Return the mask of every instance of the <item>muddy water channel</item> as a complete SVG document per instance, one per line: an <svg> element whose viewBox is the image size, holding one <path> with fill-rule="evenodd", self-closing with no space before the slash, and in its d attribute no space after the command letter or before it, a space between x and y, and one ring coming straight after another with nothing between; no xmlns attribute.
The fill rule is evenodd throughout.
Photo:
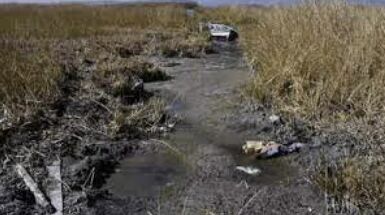
<svg viewBox="0 0 385 215"><path fill-rule="evenodd" d="M109 179L107 185L112 193L122 197L127 196L133 196L156 200L157 207L148 207L143 211L136 213L169 214L270 214L271 210L280 212L279 208L274 209L274 205L285 202L282 210L293 207L291 201L300 202L302 197L307 202L313 196L304 185L293 185L292 180L298 176L297 169L288 164L287 158L281 158L265 160L256 160L241 153L241 147L245 140L256 138L252 132L238 130L229 125L227 118L240 101L239 88L248 81L252 74L242 57L241 51L235 44L217 44L218 53L199 59L176 59L171 60L163 59L164 66L172 62L173 66L165 66L164 70L174 78L165 82L159 82L146 85L147 89L164 98L168 101L170 114L176 115L181 119L174 131L167 136L160 139L173 149L143 156L134 156L123 161L115 173ZM259 168L262 172L255 177L236 170L236 166L250 166ZM312 203L306 203L294 212L306 214L316 208ZM292 192L297 192L300 197L293 197Z"/></svg>

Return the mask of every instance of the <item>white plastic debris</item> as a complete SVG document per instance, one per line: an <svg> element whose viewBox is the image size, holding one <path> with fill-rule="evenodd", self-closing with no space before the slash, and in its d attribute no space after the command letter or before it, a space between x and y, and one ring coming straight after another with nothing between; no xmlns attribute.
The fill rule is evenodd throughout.
<svg viewBox="0 0 385 215"><path fill-rule="evenodd" d="M169 122L168 124L167 122L167 126L169 129L173 129L175 127L176 123L177 122Z"/></svg>
<svg viewBox="0 0 385 215"><path fill-rule="evenodd" d="M272 123L278 123L282 120L281 119L278 115L273 115L275 114L271 115L269 118L269 121Z"/></svg>
<svg viewBox="0 0 385 215"><path fill-rule="evenodd" d="M42 207L45 208L52 207L52 206L44 194L39 188L37 184L33 179L31 176L24 167L20 164L16 164L15 169L18 174L23 180L26 185L33 194L35 198L36 203Z"/></svg>
<svg viewBox="0 0 385 215"><path fill-rule="evenodd" d="M62 191L61 166L61 162L59 161L55 161L52 165L47 167L48 173L49 181L47 189L47 194L51 201L52 206L56 209L56 212L52 215L62 215L63 213L63 198Z"/></svg>
<svg viewBox="0 0 385 215"><path fill-rule="evenodd" d="M255 167L253 167L247 166L248 167L241 166L237 166L236 169L237 170L245 173L251 175L259 175L261 172L261 170Z"/></svg>

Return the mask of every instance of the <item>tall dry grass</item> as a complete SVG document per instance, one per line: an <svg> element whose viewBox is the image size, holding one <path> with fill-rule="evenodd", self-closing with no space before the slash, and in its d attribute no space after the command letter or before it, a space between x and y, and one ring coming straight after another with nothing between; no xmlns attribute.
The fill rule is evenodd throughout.
<svg viewBox="0 0 385 215"><path fill-rule="evenodd" d="M0 35L13 38L20 38L24 39L37 38L72 38L90 36L94 36L98 34L108 34L113 33L113 30L118 30L122 28L137 29L161 29L165 31L172 29L182 29L187 26L189 20L184 7L181 5L167 4L157 5L137 4L139 5L99 6L69 5L54 5L50 6L26 5L7 5L0 7Z"/></svg>
<svg viewBox="0 0 385 215"><path fill-rule="evenodd" d="M327 3L309 3L298 6L288 7L244 9L240 8L229 8L221 9L219 19L229 22L238 26L242 36L241 42L249 61L256 69L256 75L248 89L249 94L262 101L272 103L282 111L318 118L338 113L348 115L361 116L380 112L384 110L383 102L385 98L385 61L383 57L385 53L385 8L351 6L340 2L329 2Z"/></svg>
<svg viewBox="0 0 385 215"><path fill-rule="evenodd" d="M272 104L274 108L291 116L305 118L339 132L346 131L330 141L343 142L351 147L339 146L347 153L326 151L325 157L315 169L313 180L344 207L351 206L360 208L363 214L382 214L385 208L385 189L383 144L385 140L382 127L384 123L385 79L385 9L381 7L359 6L350 5L340 1L314 1L295 6L259 8L229 7L205 11L211 21L223 22L236 26L240 32L240 42L246 57L255 70L255 75L247 86L247 93L263 103ZM337 138L350 137L345 143ZM332 125L334 122L340 126Z"/></svg>

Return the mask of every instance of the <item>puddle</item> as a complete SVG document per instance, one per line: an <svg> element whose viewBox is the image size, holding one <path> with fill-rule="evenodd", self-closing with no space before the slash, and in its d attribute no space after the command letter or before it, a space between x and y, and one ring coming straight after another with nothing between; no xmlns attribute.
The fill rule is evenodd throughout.
<svg viewBox="0 0 385 215"><path fill-rule="evenodd" d="M238 178L242 178L248 182L261 185L270 185L280 183L289 179L297 174L297 170L289 165L287 161L288 156L268 159L263 159L259 160L252 156L247 156L243 154L241 146L249 138L233 131L225 130L217 130L213 128L204 126L183 125L177 129L177 131L173 133L167 141L177 147L181 148L183 153L187 155L192 154L203 145L213 145L217 146L218 150L222 149L233 158L233 165L230 171L235 170L236 166L245 166L255 167L261 170L261 174L257 176L253 177L240 173ZM192 157L187 159L192 161L197 158ZM213 156L218 156L214 154Z"/></svg>
<svg viewBox="0 0 385 215"><path fill-rule="evenodd" d="M190 173L194 172L195 163L200 159L198 150L206 145L215 145L218 149L222 149L233 158L233 164L228 171L234 171L238 179L247 181L248 184L271 185L283 182L288 180L297 173L297 170L291 167L286 162L286 157L263 160L257 160L253 157L247 156L242 153L241 147L244 141L248 138L234 132L228 131L219 131L209 127L181 123L177 126L176 131L170 134L169 137L163 140L179 150L185 157L184 162L174 154L170 153L155 154L135 156L122 161L120 166L107 182L107 186L111 192L119 196L143 196L150 197L159 196L163 190L183 184ZM255 167L261 170L261 174L257 176L250 176L234 170L236 166L248 166Z"/></svg>
<svg viewBox="0 0 385 215"><path fill-rule="evenodd" d="M164 187L172 187L186 175L186 167L176 156L164 153L162 154L158 154L140 155L128 158L122 161L120 165L116 170L116 173L109 178L106 185L110 192L122 197L130 195L145 197L157 196Z"/></svg>
<svg viewBox="0 0 385 215"><path fill-rule="evenodd" d="M248 166L257 168L261 170L261 174L255 177L246 177L248 183L263 185L271 185L278 184L282 182L290 180L293 177L297 175L298 170L294 168L287 163L287 157L280 157L268 159L264 159L258 160L252 156L248 156L244 155L238 147L235 151L234 148L231 152L237 165L240 166L248 167Z"/></svg>

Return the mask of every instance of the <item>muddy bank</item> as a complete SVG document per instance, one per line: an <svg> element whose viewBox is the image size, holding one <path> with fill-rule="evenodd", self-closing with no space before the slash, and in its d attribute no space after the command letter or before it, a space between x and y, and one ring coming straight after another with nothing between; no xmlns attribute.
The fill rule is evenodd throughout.
<svg viewBox="0 0 385 215"><path fill-rule="evenodd" d="M47 193L48 177L47 167L56 161L61 161L61 176L65 214L81 214L94 213L92 206L95 201L109 195L102 187L105 183L107 178L113 173L120 160L129 156L140 155L158 151L158 144L142 141L152 137L156 137L165 132L160 129L168 124L173 117L166 114L162 101L143 88L143 83L154 81L167 80L167 76L154 65L138 58L123 59L111 52L95 45L73 42L64 44L57 56L62 68L62 76L58 84L60 95L54 102L43 107L30 118L24 120L18 125L14 125L0 131L0 156L2 167L0 171L0 214L46 214L53 211L52 207L46 208L40 207L36 202L32 192L15 172L15 164L22 164L43 193ZM86 49L109 57L90 57L89 53L82 51L76 51Z"/></svg>

